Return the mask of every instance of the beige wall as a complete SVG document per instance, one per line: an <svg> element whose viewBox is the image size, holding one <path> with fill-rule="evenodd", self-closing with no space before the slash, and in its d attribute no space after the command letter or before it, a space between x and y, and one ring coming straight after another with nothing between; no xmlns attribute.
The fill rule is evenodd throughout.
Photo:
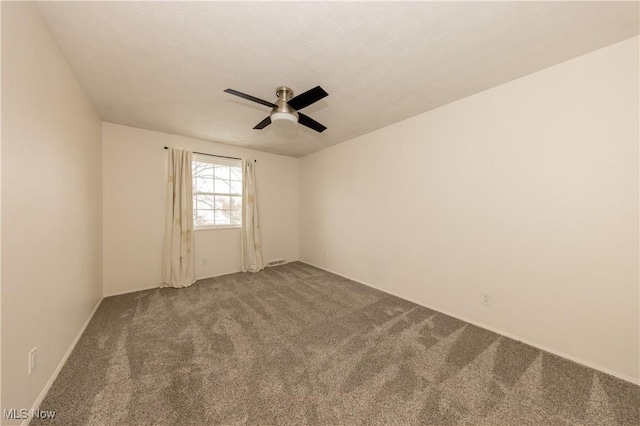
<svg viewBox="0 0 640 426"><path fill-rule="evenodd" d="M103 122L104 283L104 296L158 286L162 280L161 274L164 231L164 210L166 183L166 152L163 147L168 146L213 154L257 159L258 194L265 262L280 259L291 261L298 260L298 159L260 152L199 140ZM240 229L195 230L196 277L202 278L240 271ZM202 264L205 257L208 264Z"/></svg>
<svg viewBox="0 0 640 426"><path fill-rule="evenodd" d="M302 158L300 165L300 250L301 260L501 332L636 382L639 376L638 153L639 108L638 103L638 41L635 37ZM480 291L490 292L494 300L491 307L480 304Z"/></svg>
<svg viewBox="0 0 640 426"><path fill-rule="evenodd" d="M102 259L101 130L101 122L47 30L29 3L2 3L2 270L2 408L29 409L39 396L102 295ZM38 346L38 368L31 376L27 374L29 350Z"/></svg>

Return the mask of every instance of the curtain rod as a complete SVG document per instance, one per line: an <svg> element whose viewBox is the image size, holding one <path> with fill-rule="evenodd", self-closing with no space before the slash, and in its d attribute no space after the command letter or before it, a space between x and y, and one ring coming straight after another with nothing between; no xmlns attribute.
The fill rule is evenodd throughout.
<svg viewBox="0 0 640 426"><path fill-rule="evenodd" d="M196 154L208 156L212 156L221 158L234 159L238 160L242 160L242 158L226 156L211 154L199 152L195 152L195 151L192 153ZM164 145L164 150L169 149L169 147L165 146ZM257 160L254 160L254 162L257 162Z"/></svg>

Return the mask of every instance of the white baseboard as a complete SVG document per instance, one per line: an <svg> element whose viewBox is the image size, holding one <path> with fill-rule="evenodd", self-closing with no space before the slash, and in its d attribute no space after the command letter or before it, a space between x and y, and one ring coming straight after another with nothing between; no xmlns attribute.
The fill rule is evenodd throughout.
<svg viewBox="0 0 640 426"><path fill-rule="evenodd" d="M172 288L170 287L161 287L159 283L158 285L154 286L122 291L122 292L111 293L103 296L104 298L116 296L138 292L148 290L159 288ZM199 277L196 278L196 281L212 278L215 278L223 276L243 272L240 270L235 270L233 271L223 272L218 274ZM294 260L290 261L286 261L284 264L278 265L279 266L294 262L298 262L300 260Z"/></svg>
<svg viewBox="0 0 640 426"><path fill-rule="evenodd" d="M139 292L149 290L161 288L173 288L169 286L161 287L162 284L158 284L153 286L127 290L108 294L103 296L104 298L121 295ZM225 272L218 274L209 276L199 277L196 278L196 282L200 280L204 280L205 279L218 277L235 273L242 272L238 269L237 271Z"/></svg>
<svg viewBox="0 0 640 426"><path fill-rule="evenodd" d="M424 303L395 293L361 281L303 260L299 261L317 268L343 277L356 282L408 301L466 322L501 335L508 338L521 342L544 351L572 361L585 366L604 373L634 384L640 385L640 378L635 378L609 369L570 355L561 352L528 340L504 331L470 319L460 315Z"/></svg>
<svg viewBox="0 0 640 426"><path fill-rule="evenodd" d="M121 295L139 292L149 290L161 288L173 288L170 286L161 287L162 284L158 284L153 286L127 290L119 292L111 293L103 296L104 298ZM242 272L238 269L237 271L225 272L218 274L209 276L199 277L196 278L196 282L200 280L204 280L205 279L218 277L235 273Z"/></svg>
<svg viewBox="0 0 640 426"><path fill-rule="evenodd" d="M103 298L122 295L132 293L149 290L153 289L160 288L160 284L157 284L159 285L135 289L127 290L119 292L113 293L107 294L109 295L104 295Z"/></svg>
<svg viewBox="0 0 640 426"><path fill-rule="evenodd" d="M224 272L222 273L200 277L197 278L196 281L212 278L220 277L223 276L233 274L243 272L240 270L236 270L234 271Z"/></svg>
<svg viewBox="0 0 640 426"><path fill-rule="evenodd" d="M43 400L62 369L83 333L90 322L101 303L103 299L101 298L97 303L77 334L75 338L61 360L32 406L29 413L29 417L22 422L22 426L28 426L32 418L31 416L34 410L38 409Z"/></svg>
<svg viewBox="0 0 640 426"><path fill-rule="evenodd" d="M243 272L240 270L236 270L234 271L224 272L219 274L201 277L198 277L197 280L202 280L206 279L219 277L223 276ZM295 262L299 260L295 260L289 261L291 260L286 260L285 263L280 264L275 266L280 266L294 262ZM266 262L263 270L267 268L271 268L266 264L269 262Z"/></svg>

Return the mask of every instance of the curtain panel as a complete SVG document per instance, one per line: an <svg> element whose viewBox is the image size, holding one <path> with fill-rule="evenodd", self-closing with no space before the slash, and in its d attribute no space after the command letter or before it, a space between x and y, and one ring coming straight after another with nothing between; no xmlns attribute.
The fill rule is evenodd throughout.
<svg viewBox="0 0 640 426"><path fill-rule="evenodd" d="M165 208L165 232L163 262L163 284L159 287L187 287L195 282L194 253L193 226L193 209L192 152L184 150L168 148L168 175Z"/></svg>
<svg viewBox="0 0 640 426"><path fill-rule="evenodd" d="M255 164L254 160L242 159L243 183L243 195L242 246L242 272L257 272L264 269L264 264L262 251L261 234L259 222L258 206L255 173Z"/></svg>

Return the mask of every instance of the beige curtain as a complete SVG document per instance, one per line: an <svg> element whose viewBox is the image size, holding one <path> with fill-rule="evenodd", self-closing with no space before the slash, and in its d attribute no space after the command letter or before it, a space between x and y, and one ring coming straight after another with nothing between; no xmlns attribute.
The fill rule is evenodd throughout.
<svg viewBox="0 0 640 426"><path fill-rule="evenodd" d="M168 148L168 176L165 209L166 216L165 221L165 232L163 266L163 283L160 287L187 287L195 282L193 229L193 211L192 152L184 150Z"/></svg>
<svg viewBox="0 0 640 426"><path fill-rule="evenodd" d="M254 160L242 159L243 181L243 207L242 230L242 272L257 272L264 269L259 221L255 174L255 164Z"/></svg>

